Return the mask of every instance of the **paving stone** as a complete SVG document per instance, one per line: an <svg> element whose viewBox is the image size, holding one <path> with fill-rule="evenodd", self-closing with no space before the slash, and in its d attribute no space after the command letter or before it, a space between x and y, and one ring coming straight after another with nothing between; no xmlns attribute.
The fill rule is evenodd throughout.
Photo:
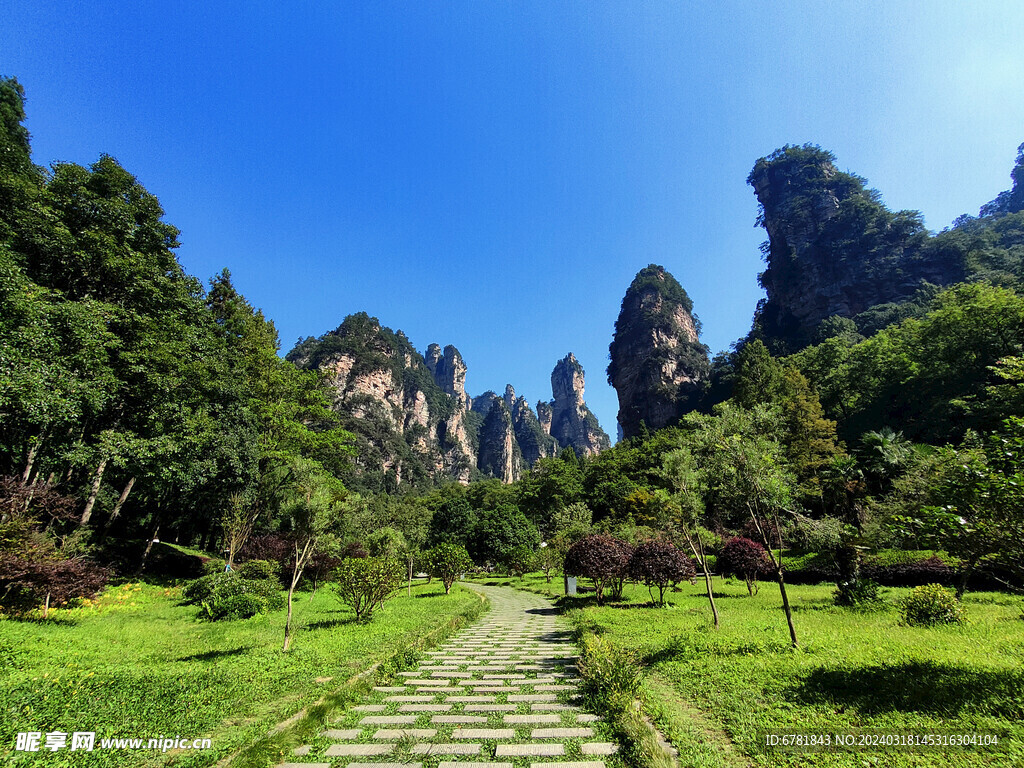
<svg viewBox="0 0 1024 768"><path fill-rule="evenodd" d="M415 679L408 679L405 681L407 685L417 687L438 687L449 686L451 685L451 681L447 679L427 678L417 678Z"/></svg>
<svg viewBox="0 0 1024 768"><path fill-rule="evenodd" d="M321 733L321 736L332 739L357 739L361 733L361 729L345 729L341 730L337 729L329 729Z"/></svg>
<svg viewBox="0 0 1024 768"><path fill-rule="evenodd" d="M452 732L452 738L461 739L511 739L515 738L515 730L510 728L508 729L501 729L457 728Z"/></svg>
<svg viewBox="0 0 1024 768"><path fill-rule="evenodd" d="M380 729L373 734L373 739L400 739L404 737L411 737L425 739L433 738L437 733L436 729L417 729Z"/></svg>
<svg viewBox="0 0 1024 768"><path fill-rule="evenodd" d="M567 704L557 703L544 702L531 704L531 710L536 711L572 711L576 710L576 707Z"/></svg>
<svg viewBox="0 0 1024 768"><path fill-rule="evenodd" d="M532 730L530 734L531 738L584 738L593 736L594 732L592 728L538 728Z"/></svg>
<svg viewBox="0 0 1024 768"><path fill-rule="evenodd" d="M362 718L359 722L360 725L397 725L412 724L417 720L416 716L369 716Z"/></svg>
<svg viewBox="0 0 1024 768"><path fill-rule="evenodd" d="M487 723L488 717L461 715L436 715L431 718L431 723L436 724L472 724Z"/></svg>
<svg viewBox="0 0 1024 768"><path fill-rule="evenodd" d="M312 749L312 745L302 745L304 746L297 747L292 750L294 756L307 756Z"/></svg>
<svg viewBox="0 0 1024 768"><path fill-rule="evenodd" d="M444 712L452 709L453 704L403 704L398 709L399 712Z"/></svg>
<svg viewBox="0 0 1024 768"><path fill-rule="evenodd" d="M446 755L457 755L480 754L482 747L482 743L436 743L432 744L420 743L413 746L412 751L413 754ZM467 764L461 763L456 763L461 766Z"/></svg>
<svg viewBox="0 0 1024 768"><path fill-rule="evenodd" d="M277 765L277 768L331 768L330 763L298 763L290 762Z"/></svg>
<svg viewBox="0 0 1024 768"><path fill-rule="evenodd" d="M471 703L492 703L496 701L496 697L492 695L466 695L464 696L447 696L445 699L446 702Z"/></svg>
<svg viewBox="0 0 1024 768"><path fill-rule="evenodd" d="M516 694L508 696L508 702L544 702L557 701L557 696L552 693L550 694Z"/></svg>
<svg viewBox="0 0 1024 768"><path fill-rule="evenodd" d="M617 744L604 742L591 742L581 744L581 753L585 755L609 755L617 753L619 748Z"/></svg>
<svg viewBox="0 0 1024 768"><path fill-rule="evenodd" d="M353 762L348 764L347 768L422 768L422 763L381 762L376 763Z"/></svg>
<svg viewBox="0 0 1024 768"><path fill-rule="evenodd" d="M560 723L562 718L558 715L531 714L517 715L513 714L504 716L504 722L508 724L520 725L524 725Z"/></svg>
<svg viewBox="0 0 1024 768"><path fill-rule="evenodd" d="M600 720L599 716L593 714L587 713L579 713L576 717L577 722L585 723L586 722L596 722Z"/></svg>
<svg viewBox="0 0 1024 768"><path fill-rule="evenodd" d="M518 674L510 673L508 674L484 674L481 679L488 680L509 680L513 679L518 680L522 680L526 679L526 674Z"/></svg>
<svg viewBox="0 0 1024 768"><path fill-rule="evenodd" d="M506 745L497 745L496 752L496 757L544 756L559 756L565 754L563 744L516 744Z"/></svg>
<svg viewBox="0 0 1024 768"><path fill-rule="evenodd" d="M488 693L509 693L521 690L519 687L489 686L484 686L472 689L477 692Z"/></svg>
<svg viewBox="0 0 1024 768"><path fill-rule="evenodd" d="M385 697L384 701L388 702L421 703L431 702L436 700L436 695L406 695L404 696L391 696Z"/></svg>
<svg viewBox="0 0 1024 768"><path fill-rule="evenodd" d="M535 686L535 690L542 691L565 691L574 690L576 686L564 684L556 684L554 685L539 685Z"/></svg>
<svg viewBox="0 0 1024 768"><path fill-rule="evenodd" d="M383 755L391 753L395 749L396 744L334 744L328 747L325 753L328 757L351 756L364 756Z"/></svg>
<svg viewBox="0 0 1024 768"><path fill-rule="evenodd" d="M373 690L380 692L391 693L400 693L406 690L405 686L375 686Z"/></svg>
<svg viewBox="0 0 1024 768"><path fill-rule="evenodd" d="M430 673L432 678L472 678L472 673L470 672L448 671L434 671Z"/></svg>
<svg viewBox="0 0 1024 768"><path fill-rule="evenodd" d="M518 709L518 705L514 704L467 704L464 708L464 712L513 712Z"/></svg>
<svg viewBox="0 0 1024 768"><path fill-rule="evenodd" d="M353 707L353 711L366 712L380 712L386 710L387 706L384 704L365 704Z"/></svg>

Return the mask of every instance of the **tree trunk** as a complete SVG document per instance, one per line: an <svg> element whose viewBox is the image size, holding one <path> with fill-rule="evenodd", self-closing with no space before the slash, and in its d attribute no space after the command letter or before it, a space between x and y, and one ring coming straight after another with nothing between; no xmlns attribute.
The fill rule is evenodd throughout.
<svg viewBox="0 0 1024 768"><path fill-rule="evenodd" d="M785 586L783 572L781 567L777 567L776 574L783 603L783 607L786 617L793 649L799 647L792 616L791 608Z"/></svg>
<svg viewBox="0 0 1024 768"><path fill-rule="evenodd" d="M38 437L38 438L30 447L28 452L26 464L21 480L22 486L27 485L34 465L45 437L45 432Z"/></svg>
<svg viewBox="0 0 1024 768"><path fill-rule="evenodd" d="M699 533L696 537L696 543L689 533L684 529L687 541L704 574L707 594L712 612L714 627L717 631L720 627L720 620L713 594L713 588L711 575L707 565L706 556L703 547L703 543L699 537Z"/></svg>
<svg viewBox="0 0 1024 768"><path fill-rule="evenodd" d="M108 461L108 457L104 456L99 463L95 474L88 499L79 524L83 526L88 524L101 486L104 472Z"/></svg>
<svg viewBox="0 0 1024 768"><path fill-rule="evenodd" d="M411 553L408 558L408 596L411 597L411 591L413 576L413 571L414 559Z"/></svg>
<svg viewBox="0 0 1024 768"><path fill-rule="evenodd" d="M296 564L290 584L287 599L287 613L282 652L288 652L291 640L291 627L293 611L293 606L292 601L295 588L300 578L305 565L314 543L314 539L308 539L303 548L300 555L297 541L295 544Z"/></svg>
<svg viewBox="0 0 1024 768"><path fill-rule="evenodd" d="M160 521L158 516L154 528L135 574L137 577L141 574L145 566L147 560L152 548L153 544L157 537L160 527Z"/></svg>
<svg viewBox="0 0 1024 768"><path fill-rule="evenodd" d="M110 527L119 516L122 508L135 484L136 478L133 476L127 483L121 493L109 517L104 526L102 536L105 539Z"/></svg>
<svg viewBox="0 0 1024 768"><path fill-rule="evenodd" d="M711 575L705 562L703 567L705 578L707 595L713 615L713 623L716 630L720 629L720 620L713 594L713 588Z"/></svg>
<svg viewBox="0 0 1024 768"><path fill-rule="evenodd" d="M967 561L962 567L959 576L956 588L956 596L957 600L962 600L967 588L968 581L976 566L976 560L972 558Z"/></svg>

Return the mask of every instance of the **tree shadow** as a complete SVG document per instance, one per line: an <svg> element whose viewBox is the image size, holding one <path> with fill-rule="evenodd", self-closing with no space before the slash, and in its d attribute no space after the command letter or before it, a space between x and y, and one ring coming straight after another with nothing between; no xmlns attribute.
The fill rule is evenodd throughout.
<svg viewBox="0 0 1024 768"><path fill-rule="evenodd" d="M320 620L306 625L306 629L310 630L329 629L341 626L358 623L354 616L349 616L345 618Z"/></svg>
<svg viewBox="0 0 1024 768"><path fill-rule="evenodd" d="M733 656L746 656L790 653L792 649L790 645L782 642L749 642L723 643L719 641L705 643L691 644L684 642L672 642L656 651L642 656L642 662L646 665L653 665L661 662L683 660L700 656L728 657Z"/></svg>
<svg viewBox="0 0 1024 768"><path fill-rule="evenodd" d="M1024 689L1024 671L979 669L961 665L924 661L907 662L839 669L820 668L810 673L794 691L795 698L805 703L838 705L854 708L865 714L892 712L914 712L941 715L955 715L967 710L972 714L985 713L1001 717L1024 717L1024 700L1020 694Z"/></svg>
<svg viewBox="0 0 1024 768"><path fill-rule="evenodd" d="M237 648L211 651L178 658L177 661L185 662L204 661L212 661L216 659L240 655L245 653L251 650L251 646L239 646Z"/></svg>

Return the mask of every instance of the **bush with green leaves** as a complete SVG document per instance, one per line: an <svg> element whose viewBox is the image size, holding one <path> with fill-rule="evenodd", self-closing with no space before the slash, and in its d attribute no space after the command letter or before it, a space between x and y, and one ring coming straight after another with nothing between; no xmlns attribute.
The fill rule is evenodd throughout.
<svg viewBox="0 0 1024 768"><path fill-rule="evenodd" d="M285 604L277 579L257 579L245 578L237 571L229 571L202 577L186 584L182 593L185 602L201 606L203 615L212 620L244 618L281 609Z"/></svg>
<svg viewBox="0 0 1024 768"><path fill-rule="evenodd" d="M379 607L391 596L402 581L402 567L398 561L384 557L367 557L363 558L346 558L334 573L333 591L340 600L355 612L357 621L367 621L371 619L374 610Z"/></svg>
<svg viewBox="0 0 1024 768"><path fill-rule="evenodd" d="M249 560L238 566L236 570L241 577L245 579L279 581L281 576L281 567L280 563L268 560Z"/></svg>
<svg viewBox="0 0 1024 768"><path fill-rule="evenodd" d="M865 610L882 606L885 602L880 593L880 585L871 579L858 578L840 582L833 594L834 605Z"/></svg>
<svg viewBox="0 0 1024 768"><path fill-rule="evenodd" d="M911 626L931 626L941 624L962 623L966 621L965 609L957 598L954 591L937 584L929 584L917 587L902 601L901 610L904 622Z"/></svg>
<svg viewBox="0 0 1024 768"><path fill-rule="evenodd" d="M432 575L441 579L447 595L453 583L461 574L473 567L473 562L465 547L449 542L445 542L433 548L426 553L425 560Z"/></svg>
<svg viewBox="0 0 1024 768"><path fill-rule="evenodd" d="M589 634L584 637L578 664L581 681L581 694L598 710L606 709L616 713L627 710L639 694L641 679L641 670L636 654L597 635Z"/></svg>
<svg viewBox="0 0 1024 768"><path fill-rule="evenodd" d="M521 578L526 574L536 569L536 554L530 547L524 546L519 546L502 554L500 562L505 571L511 575L517 576Z"/></svg>

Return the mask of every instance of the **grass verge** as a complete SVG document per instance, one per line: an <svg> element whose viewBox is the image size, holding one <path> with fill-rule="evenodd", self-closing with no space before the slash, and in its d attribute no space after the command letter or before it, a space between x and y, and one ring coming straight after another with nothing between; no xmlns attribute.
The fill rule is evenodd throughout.
<svg viewBox="0 0 1024 768"><path fill-rule="evenodd" d="M482 608L479 596L459 587L446 597L440 584L416 585L410 598L403 591L375 614L372 623L362 624L326 590L296 595L297 632L291 652L282 654L283 611L242 621L208 622L197 619L197 609L180 604L180 589L130 582L109 588L96 602L72 610L55 611L52 622L0 621L0 686L5 691L0 738L0 762L12 765L38 765L42 752L13 752L17 732L95 731L97 745L102 737L179 738L212 738L213 749L165 754L145 750L61 751L45 754L47 766L207 766L265 738L269 729L305 707L311 723L357 696L360 684L349 680L376 665L384 676L415 659L415 649L439 640ZM281 745L289 741L290 728L280 735Z"/></svg>
<svg viewBox="0 0 1024 768"><path fill-rule="evenodd" d="M899 768L1024 765L1024 671L1024 630L1018 597L995 593L967 593L967 625L915 629L901 624L894 603L909 590L886 589L887 604L879 611L857 612L833 606L831 586L790 586L800 649L791 650L777 590L765 584L758 595L749 597L743 584L718 581L715 588L722 617L721 630L711 628L706 598L699 587L685 586L671 595L669 608L652 607L644 587L627 586L624 603L597 607L591 597L563 598L561 604L580 608L572 614L578 626L636 654L648 672L646 688L654 716L687 761L709 768L738 765L849 768L875 765ZM997 735L999 751L960 747L810 751L767 750L762 746L767 732L832 734L866 731L897 734L953 733Z"/></svg>

